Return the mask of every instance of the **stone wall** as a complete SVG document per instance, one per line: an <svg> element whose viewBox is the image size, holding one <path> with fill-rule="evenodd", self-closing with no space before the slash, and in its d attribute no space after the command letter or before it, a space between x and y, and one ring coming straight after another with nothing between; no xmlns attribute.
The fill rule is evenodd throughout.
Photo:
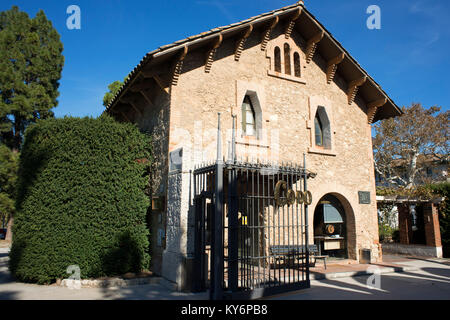
<svg viewBox="0 0 450 320"><path fill-rule="evenodd" d="M191 167L200 159L213 159L215 155L217 112L222 112L223 140L223 149L227 151L227 143L230 139L231 115L237 114L238 129L240 129L241 105L245 93L256 93L262 112L262 134L259 140L252 137L242 137L242 133L238 132L238 156L266 158L276 161L301 162L303 152L307 153L307 168L318 173L317 177L308 183L315 199L310 207L310 219L312 223L314 209L321 197L328 193L336 194L341 199L348 202L349 209L347 214L353 216L355 231L350 241L356 244L352 254L357 260L359 248L368 248L374 251L372 256L376 257L378 248L378 236L370 125L367 122L366 106L357 98L355 103L347 104L346 83L337 74L332 84L327 84L325 71L326 63L316 54L312 62L307 64L305 60L305 42L298 34L293 33L292 38L301 49L302 83L268 75L270 62L265 53L260 48L260 34L256 31L248 40L239 62L233 60L234 41L225 41L218 51L210 73L205 73L203 68L204 52L194 52L186 57L183 73L177 86L172 88L172 98L170 151L181 143L189 145L194 149L207 151L198 156L191 155ZM331 121L332 154L321 153L312 146L311 111L318 105L325 105ZM369 191L371 195L371 204L358 204L358 191ZM281 27L274 31L274 41L282 43L283 36ZM203 129L203 138L198 140L199 128Z"/></svg>
<svg viewBox="0 0 450 320"><path fill-rule="evenodd" d="M137 123L141 130L151 135L152 139L152 164L150 181L151 197L163 197L167 198L168 155L169 128L170 118L170 98L167 94L153 88L154 92L148 93L154 98L153 105L146 105L143 111L142 117L138 117ZM150 242L151 248L150 252L151 256L151 270L160 276L163 272L163 253L165 245L164 241L158 246L160 232L165 233L166 215L163 207L163 210L152 212L150 209L148 218L150 225L150 231L151 237Z"/></svg>
<svg viewBox="0 0 450 320"><path fill-rule="evenodd" d="M269 74L270 58L260 47L261 33L256 29L247 41L239 61L234 60L235 40L225 40L217 51L210 73L204 73L205 51L191 51L184 60L183 71L177 85L171 87L170 117L163 111L164 117L155 119L164 123L153 127L164 133L164 144L168 140L168 149L161 149L161 181L154 186L163 185L164 178L169 180L167 220L167 246L163 264L168 279L179 283L183 277L183 268L193 252L191 176L188 172L203 161L214 159L216 154L217 112L222 114L222 134L224 154L227 154L227 146L231 138L232 115L236 115L238 128L237 141L237 152L239 157L265 159L276 162L295 162L301 164L305 152L308 169L317 173L316 178L308 182L308 187L313 195L313 202L309 209L310 242L313 241L313 215L320 198L330 193L339 198L346 210L350 259L358 259L360 249L372 249L373 262L379 260L378 229L370 126L367 120L366 107L359 97L349 106L347 98L347 84L337 73L333 82L328 85L326 79L326 63L317 53L308 65L305 60L305 41L294 31L291 37L301 51L301 81L295 81ZM259 138L243 136L241 128L241 105L245 93L257 98L257 106L261 111ZM314 146L313 114L319 105L324 106L330 119L331 150L321 150ZM164 167L168 153L183 147L183 170L175 176L169 175ZM283 44L283 30L281 26L274 29L272 42ZM358 191L369 191L371 199L370 204L359 204ZM146 120L152 116L145 114Z"/></svg>

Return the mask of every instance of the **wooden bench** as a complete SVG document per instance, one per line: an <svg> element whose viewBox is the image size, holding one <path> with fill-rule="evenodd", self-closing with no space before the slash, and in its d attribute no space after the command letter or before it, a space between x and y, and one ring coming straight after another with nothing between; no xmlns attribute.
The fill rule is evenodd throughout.
<svg viewBox="0 0 450 320"><path fill-rule="evenodd" d="M279 245L275 246L270 246L269 249L271 254L274 258L276 262L280 262L281 261L285 262L285 260L291 260L292 258L295 254L295 247L291 246L288 246Z"/></svg>
<svg viewBox="0 0 450 320"><path fill-rule="evenodd" d="M312 257L314 257L314 261L313 265L314 267L317 259L322 259L324 263L324 267L326 270L326 260L328 257L328 255L319 255L319 251L317 245L311 245L309 249L309 251Z"/></svg>
<svg viewBox="0 0 450 320"><path fill-rule="evenodd" d="M287 260L292 261L294 257L299 261L304 259L306 251L304 246L295 246L279 245L269 246L270 253L274 258L276 262L282 261L284 262ZM309 245L308 250L310 254L310 257L314 258L313 263L314 267L317 259L322 259L324 262L324 266L326 270L326 259L329 257L326 255L318 255L319 251L316 245Z"/></svg>

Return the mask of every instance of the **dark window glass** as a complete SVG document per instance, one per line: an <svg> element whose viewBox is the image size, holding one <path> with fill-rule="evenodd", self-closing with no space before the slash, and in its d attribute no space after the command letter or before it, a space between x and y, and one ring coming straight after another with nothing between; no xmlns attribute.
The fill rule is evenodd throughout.
<svg viewBox="0 0 450 320"><path fill-rule="evenodd" d="M296 52L294 55L294 73L296 77L300 77L301 76L300 71L300 57L298 53Z"/></svg>
<svg viewBox="0 0 450 320"><path fill-rule="evenodd" d="M275 71L277 72L281 72L281 52L279 47L275 47L274 54Z"/></svg>
<svg viewBox="0 0 450 320"><path fill-rule="evenodd" d="M314 121L315 127L315 142L317 146L323 146L323 128L322 123L318 114L317 113Z"/></svg>
<svg viewBox="0 0 450 320"><path fill-rule="evenodd" d="M290 53L290 48L289 44L285 43L284 46L284 58L285 70L285 74L289 75L291 74L291 70Z"/></svg>

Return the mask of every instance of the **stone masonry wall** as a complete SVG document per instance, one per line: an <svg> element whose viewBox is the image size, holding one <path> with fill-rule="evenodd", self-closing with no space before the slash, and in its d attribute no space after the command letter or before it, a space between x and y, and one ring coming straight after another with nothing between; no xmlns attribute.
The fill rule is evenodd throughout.
<svg viewBox="0 0 450 320"><path fill-rule="evenodd" d="M138 119L138 125L141 130L148 133L152 136L152 165L150 181L151 192L152 196L159 197L167 197L168 153L168 141L170 117L170 97L166 94L155 90L149 94L154 97L153 106L146 106L143 111L143 116ZM151 270L157 274L162 274L163 253L165 244L163 240L160 246L157 241L161 231L165 233L166 216L164 210L157 212L150 212L149 216L151 239L150 238L151 252Z"/></svg>
<svg viewBox="0 0 450 320"><path fill-rule="evenodd" d="M235 41L225 40L217 51L210 73L204 71L205 52L192 52L187 55L177 86L171 87L171 99L169 152L183 146L183 187L181 192L180 233L180 253L188 255L193 251L192 241L186 235L191 234L188 223L190 200L192 195L189 185L189 170L202 161L214 159L216 153L217 113L222 112L223 150L227 155L227 145L231 138L232 113L237 115L238 133L237 156L291 162L302 164L303 153L306 153L307 169L317 173L317 177L308 182L308 187L313 195L313 202L309 210L309 232L312 243L314 209L324 195L331 193L339 198L346 209L347 219L353 231L349 233L350 258L358 259L360 249L372 249L372 261L379 261L378 228L370 126L367 122L366 106L358 97L349 106L346 93L347 83L337 74L332 84L326 84L326 63L317 53L308 65L305 60L305 42L294 30L292 38L301 50L301 70L303 83L268 75L270 61L265 52L260 49L261 33L256 29L247 41L239 62L234 60ZM310 114L319 104L323 104L330 115L332 152L328 154L319 153L312 145L314 132ZM262 114L260 139L241 136L241 104L245 93L256 95ZM358 191L369 191L371 199L370 204L359 204ZM280 26L273 31L272 41L281 43L284 36Z"/></svg>

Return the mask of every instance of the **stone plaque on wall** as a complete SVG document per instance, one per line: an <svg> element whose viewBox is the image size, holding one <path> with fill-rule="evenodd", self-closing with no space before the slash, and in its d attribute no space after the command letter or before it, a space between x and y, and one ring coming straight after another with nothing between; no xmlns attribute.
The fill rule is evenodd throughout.
<svg viewBox="0 0 450 320"><path fill-rule="evenodd" d="M170 152L169 159L169 172L177 171L178 172L182 170L182 165L183 149L181 148Z"/></svg>
<svg viewBox="0 0 450 320"><path fill-rule="evenodd" d="M362 204L370 204L370 192L362 191L358 191L359 203Z"/></svg>

